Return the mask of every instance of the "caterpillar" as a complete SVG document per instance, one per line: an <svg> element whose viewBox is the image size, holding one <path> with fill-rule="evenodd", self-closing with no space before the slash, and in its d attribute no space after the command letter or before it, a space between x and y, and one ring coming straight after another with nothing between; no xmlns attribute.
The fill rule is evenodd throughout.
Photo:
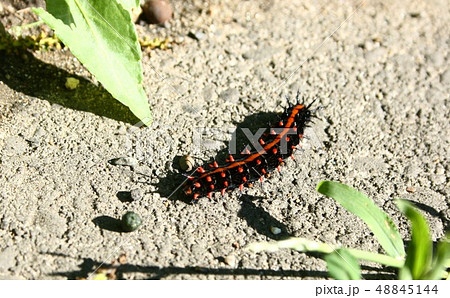
<svg viewBox="0 0 450 298"><path fill-rule="evenodd" d="M199 198L207 196L211 199L213 192L220 191L222 195L227 191L238 187L242 191L243 187L257 180L261 180L275 169L279 170L285 159L289 157L293 157L293 152L299 144L303 137L304 131L311 119L312 115L310 108L311 104L307 106L299 103L299 93L297 93L297 104L293 105L288 101L288 108L280 115L278 120L274 125L270 125L259 139L257 144L253 144L254 149L251 151L247 149L237 157L230 154L225 164L221 166L215 161L204 166L197 167L195 171L188 176L183 186L183 190L186 195L191 197L193 202L196 202Z"/></svg>

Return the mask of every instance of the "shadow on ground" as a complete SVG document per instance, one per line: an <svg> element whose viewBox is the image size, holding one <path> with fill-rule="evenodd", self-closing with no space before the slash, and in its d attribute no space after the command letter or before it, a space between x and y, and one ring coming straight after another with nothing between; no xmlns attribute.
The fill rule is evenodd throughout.
<svg viewBox="0 0 450 298"><path fill-rule="evenodd" d="M224 277L227 276L242 276L248 278L252 278L252 276L271 277L317 278L321 278L325 279L329 278L327 271L307 270L278 270L264 269L242 268L211 268L195 266L178 267L174 266L167 267L145 266L126 264L115 265L98 262L90 258L84 258L82 263L79 266L79 270L64 272L55 272L50 275L55 276L62 276L71 279L81 279L88 278L94 272L100 268L105 269L114 269L117 279L124 279L126 274L133 273L139 273L146 274L148 279L161 279L169 277L176 278L176 275L186 274L194 276L199 275L212 275ZM395 279L394 272L389 268L375 268L368 266L362 266L363 270L374 272L376 273L363 274L363 279ZM59 253L54 255L61 256Z"/></svg>
<svg viewBox="0 0 450 298"><path fill-rule="evenodd" d="M99 216L95 218L92 221L95 225L104 230L106 230L114 232L124 232L121 223L121 221L112 217L108 216Z"/></svg>
<svg viewBox="0 0 450 298"><path fill-rule="evenodd" d="M260 128L266 128L270 126L269 121L277 121L277 114L260 112L260 113L253 114L246 117L243 122L234 124L238 126L232 135L232 140L227 144L228 146L218 152L214 158L205 157L203 168L209 168L208 164L212 161L216 160L219 165L223 164L228 157L230 152L234 153L234 148L230 148L229 144L235 143L236 152L241 152L251 143L244 133L243 128L248 128L254 135L258 130ZM183 192L183 187L179 187L187 180L187 174L190 174L182 171L179 166L179 160L182 156L175 156L172 162L172 167L177 170L167 173L166 177L161 178L157 186L157 191L161 196L175 201L178 200L187 203L191 203L191 198L187 197ZM235 158L240 154L233 154Z"/></svg>
<svg viewBox="0 0 450 298"><path fill-rule="evenodd" d="M139 121L131 112L128 107L116 100L101 86L97 86L83 78L72 74L51 64L45 63L36 58L31 54L25 51L18 54L7 54L4 52L0 52L0 81L2 81L12 89L18 92L45 100L53 104L58 104L64 107L76 110L88 112L126 123L134 124ZM75 90L68 90L65 86L66 78L69 77L77 78L80 82L78 86Z"/></svg>
<svg viewBox="0 0 450 298"><path fill-rule="evenodd" d="M288 238L292 236L287 230L286 226L271 215L263 208L255 204L254 201L260 200L264 200L266 198L244 195L241 198L242 203L241 208L238 213L238 216L246 221L248 225L252 227L258 234L266 236L270 239L277 240ZM276 234L271 232L271 227L276 227L280 229L280 233Z"/></svg>
<svg viewBox="0 0 450 298"><path fill-rule="evenodd" d="M148 275L147 279L161 279L173 275L187 274L192 275L213 275L226 276L230 275L235 276L243 276L248 277L252 276L283 277L320 277L325 278L328 276L327 272L310 270L301 271L289 270L252 269L240 268L235 269L221 268L211 268L194 266L180 267L173 266L171 267L144 266L128 264L123 264L115 266L110 264L103 264L86 257L79 266L81 270L77 270L68 272L56 272L50 275L55 276L63 276L69 279L75 279L88 278L91 273L100 266L105 269L114 268L118 279L124 279L124 274L131 273L142 273Z"/></svg>
<svg viewBox="0 0 450 298"><path fill-rule="evenodd" d="M427 213L432 216L437 218L441 220L442 223L444 228L443 230L445 231L449 231L450 229L450 222L447 218L444 212L445 211L438 211L434 208L428 205L418 202L410 200L405 200L412 204L417 208Z"/></svg>

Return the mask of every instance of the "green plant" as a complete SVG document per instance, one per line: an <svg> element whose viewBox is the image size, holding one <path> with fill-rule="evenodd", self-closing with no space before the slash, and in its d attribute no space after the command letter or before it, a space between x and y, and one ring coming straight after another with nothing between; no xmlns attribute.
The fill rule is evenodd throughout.
<svg viewBox="0 0 450 298"><path fill-rule="evenodd" d="M428 225L423 217L407 200L396 200L396 204L402 213L408 218L411 223L412 236L406 254L404 250L404 244L396 227L388 215L375 205L373 201L363 194L348 186L337 182L327 181L321 181L317 188L318 192L334 199L349 211L363 220L371 230L387 254L381 254L312 241L302 238L292 238L275 242L260 242L251 244L246 248L254 252L265 251L276 251L281 248L288 248L303 252L317 252L325 254L325 258L330 276L336 279L362 279L358 260L372 261L399 269L399 279L435 279L448 278L448 273L445 269L450 265L450 243L447 237L438 243L436 253L433 255L432 242L430 238Z"/></svg>
<svg viewBox="0 0 450 298"><path fill-rule="evenodd" d="M131 20L130 9L139 5L139 0L98 0L94 1L86 0L46 0L47 11L41 8L33 8L34 12L47 24L53 29L58 37L115 98L125 105L146 125L151 124L151 114L146 94L142 85L143 78L141 60L141 51L134 24Z"/></svg>
<svg viewBox="0 0 450 298"><path fill-rule="evenodd" d="M5 51L8 53L18 53L23 50L27 50L37 51L35 50L61 49L61 45L59 39L55 36L48 36L43 32L36 36L35 35L29 36L22 36L18 33L17 37L13 35L10 35L5 32L4 35L0 35L0 51ZM24 28L22 27L15 27L18 28Z"/></svg>

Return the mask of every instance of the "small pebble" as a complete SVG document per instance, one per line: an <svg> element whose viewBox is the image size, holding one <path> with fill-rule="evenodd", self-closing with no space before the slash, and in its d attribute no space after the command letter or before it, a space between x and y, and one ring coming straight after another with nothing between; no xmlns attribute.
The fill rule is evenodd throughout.
<svg viewBox="0 0 450 298"><path fill-rule="evenodd" d="M203 32L199 31L190 31L188 34L188 36L194 39L199 41L200 40L204 38L205 36L205 34Z"/></svg>
<svg viewBox="0 0 450 298"><path fill-rule="evenodd" d="M118 165L129 166L133 167L137 165L137 160L133 158L129 157L119 157L121 158L116 158L109 161L110 164L114 165Z"/></svg>
<svg viewBox="0 0 450 298"><path fill-rule="evenodd" d="M174 41L175 43L179 44L183 42L185 41L183 40L185 40L183 36L177 36Z"/></svg>
<svg viewBox="0 0 450 298"><path fill-rule="evenodd" d="M121 223L122 225L123 230L127 232L131 232L134 231L139 228L139 227L142 223L142 221L139 215L135 213L130 211L123 215Z"/></svg>
<svg viewBox="0 0 450 298"><path fill-rule="evenodd" d="M408 186L406 189L406 191L410 193L414 193L416 191L415 187L411 186Z"/></svg>
<svg viewBox="0 0 450 298"><path fill-rule="evenodd" d="M280 228L271 226L270 229L272 233L272 234L277 235L281 233L281 229Z"/></svg>
<svg viewBox="0 0 450 298"><path fill-rule="evenodd" d="M118 258L119 265L120 264L125 264L127 261L127 257L125 253L121 254Z"/></svg>
<svg viewBox="0 0 450 298"><path fill-rule="evenodd" d="M124 126L120 126L117 131L117 134L120 135L126 135L127 133L127 128Z"/></svg>
<svg viewBox="0 0 450 298"><path fill-rule="evenodd" d="M184 171L191 171L195 165L195 161L194 160L191 156L187 155L183 156L182 156L179 161L180 168Z"/></svg>
<svg viewBox="0 0 450 298"><path fill-rule="evenodd" d="M435 172L437 175L441 175L445 174L445 171L443 166L441 165L437 165L436 168Z"/></svg>
<svg viewBox="0 0 450 298"><path fill-rule="evenodd" d="M224 263L232 267L235 267L236 265L236 257L233 255L229 255L224 258Z"/></svg>
<svg viewBox="0 0 450 298"><path fill-rule="evenodd" d="M137 188L138 189L134 189L130 191L130 196L132 201L137 201L142 199L144 195L142 190Z"/></svg>
<svg viewBox="0 0 450 298"><path fill-rule="evenodd" d="M73 90L77 88L79 84L80 81L78 79L71 77L67 77L66 80L65 87L70 90Z"/></svg>
<svg viewBox="0 0 450 298"><path fill-rule="evenodd" d="M26 139L26 140L32 148L37 148L40 144L40 140L38 138L32 137L28 139Z"/></svg>
<svg viewBox="0 0 450 298"><path fill-rule="evenodd" d="M144 4L142 8L145 16L148 22L152 24L161 24L169 20L172 16L173 11L171 5L167 1L161 0L147 0Z"/></svg>

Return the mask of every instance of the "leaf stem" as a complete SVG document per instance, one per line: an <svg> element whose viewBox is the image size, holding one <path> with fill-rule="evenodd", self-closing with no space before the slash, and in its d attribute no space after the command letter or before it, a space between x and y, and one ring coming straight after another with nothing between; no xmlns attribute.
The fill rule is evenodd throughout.
<svg viewBox="0 0 450 298"><path fill-rule="evenodd" d="M303 238L298 238L295 237L275 242L261 242L253 243L247 246L247 249L255 252L266 251L274 252L282 248L287 248L299 251L300 252L315 252L329 254L342 247L326 243L313 241ZM382 254L374 253L367 251L349 248L344 248L356 258L359 259L378 263L389 266L400 268L404 265L404 260Z"/></svg>
<svg viewBox="0 0 450 298"><path fill-rule="evenodd" d="M397 259L384 254L372 253L372 252L349 248L347 249L355 258L363 260L370 261L374 262L393 267L400 268L404 265L404 260Z"/></svg>

